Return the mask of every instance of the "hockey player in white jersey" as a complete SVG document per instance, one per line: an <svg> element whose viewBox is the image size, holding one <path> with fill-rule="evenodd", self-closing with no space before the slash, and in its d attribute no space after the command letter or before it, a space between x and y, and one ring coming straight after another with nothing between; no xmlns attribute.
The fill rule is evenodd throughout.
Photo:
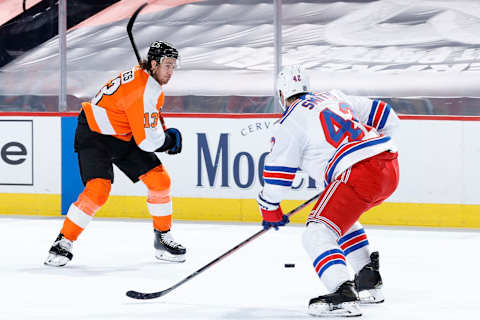
<svg viewBox="0 0 480 320"><path fill-rule="evenodd" d="M380 290L382 283L379 271L379 252L370 253L366 233L358 220L362 213L381 203L393 193L398 185L399 173L396 148L392 136L399 121L397 116L390 106L383 101L346 95L339 91L311 92L308 76L300 65L284 67L277 77L278 93L284 112L274 126L271 150L264 163L264 186L257 198L265 228L284 226L290 220L283 214L280 205L299 168L307 173L325 188L309 215L303 238L304 247L312 259L314 270L330 293L310 300L308 310L310 314L318 316L360 316L361 312L358 304L362 302L373 303L384 302ZM347 260L355 272L355 277L351 276L346 266Z"/></svg>

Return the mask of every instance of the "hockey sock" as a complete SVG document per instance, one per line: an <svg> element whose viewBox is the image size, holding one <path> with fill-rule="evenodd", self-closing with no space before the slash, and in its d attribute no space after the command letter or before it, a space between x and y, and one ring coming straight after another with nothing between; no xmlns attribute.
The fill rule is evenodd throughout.
<svg viewBox="0 0 480 320"><path fill-rule="evenodd" d="M156 167L140 177L146 186L148 190L147 206L149 212L152 216L154 229L161 231L166 231L171 228L172 220L172 203L170 195L170 178L167 172L162 165Z"/></svg>
<svg viewBox="0 0 480 320"><path fill-rule="evenodd" d="M61 232L67 240L75 241L91 220L100 207L107 201L110 192L111 186L110 180L97 178L99 179L93 179L88 181L83 191L79 196L76 202L71 205L67 213L67 217L64 222Z"/></svg>
<svg viewBox="0 0 480 320"><path fill-rule="evenodd" d="M170 215L166 216L152 216L154 229L160 231L166 231L170 230L172 222L172 216Z"/></svg>
<svg viewBox="0 0 480 320"><path fill-rule="evenodd" d="M356 222L338 241L338 243L346 256L348 261L351 265L356 274L364 267L364 266L370 262L370 256L369 243L365 231L360 223Z"/></svg>
<svg viewBox="0 0 480 320"><path fill-rule="evenodd" d="M315 271L329 292L335 292L340 285L346 281L352 280L346 265L346 258L337 243L337 236L332 230L321 223L314 223L312 222L308 224L303 235L303 244L305 249L312 259Z"/></svg>

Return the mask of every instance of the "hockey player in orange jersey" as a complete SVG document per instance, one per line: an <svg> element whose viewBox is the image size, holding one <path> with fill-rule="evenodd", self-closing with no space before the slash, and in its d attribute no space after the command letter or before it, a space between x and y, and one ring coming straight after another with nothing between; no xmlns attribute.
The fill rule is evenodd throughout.
<svg viewBox="0 0 480 320"><path fill-rule="evenodd" d="M81 177L85 188L76 201L70 206L61 231L50 249L45 264L51 266L64 266L73 258L72 245L100 208L107 201L114 178L113 173L113 163L134 182L142 181L148 189L147 208L153 219L155 256L159 259L176 262L185 262L186 249L174 240L171 234L172 214L172 204L170 194L170 176L154 152L180 153L182 148L182 138L178 129L172 128L162 130L160 112L164 102L164 94L162 86L168 83L174 71L178 57L178 51L169 43L157 41L150 45L147 59L133 69L122 73L104 85L90 101L82 103L82 109L79 116L75 137L75 150L78 156Z"/></svg>

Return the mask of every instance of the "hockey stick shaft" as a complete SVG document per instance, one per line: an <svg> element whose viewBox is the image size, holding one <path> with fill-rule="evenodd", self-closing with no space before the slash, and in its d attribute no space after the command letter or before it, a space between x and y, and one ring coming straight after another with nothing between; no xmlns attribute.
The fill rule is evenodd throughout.
<svg viewBox="0 0 480 320"><path fill-rule="evenodd" d="M138 7L129 20L127 24L127 33L132 47L136 57L139 64L141 64L141 58L134 40L132 31L134 23L138 15L142 9L148 5L148 3L146 2L142 4L142 5ZM164 131L167 129L163 116L159 112L159 119L161 123L162 127Z"/></svg>
<svg viewBox="0 0 480 320"><path fill-rule="evenodd" d="M141 58L139 54L138 50L134 41L133 35L132 31L133 25L138 15L142 9L148 5L148 3L143 3L142 5L138 7L129 20L127 26L127 33L138 62L141 63Z"/></svg>
<svg viewBox="0 0 480 320"><path fill-rule="evenodd" d="M136 291L131 290L126 293L127 296L134 299L141 299L141 300L158 298L167 294L188 281L192 279L198 275L212 266L225 258L261 235L272 228L262 229L251 236L226 252L191 274L182 280L170 287L164 290L156 292L148 293L144 293ZM301 210L317 199L322 193L316 195L292 210L285 214L289 217L297 212Z"/></svg>

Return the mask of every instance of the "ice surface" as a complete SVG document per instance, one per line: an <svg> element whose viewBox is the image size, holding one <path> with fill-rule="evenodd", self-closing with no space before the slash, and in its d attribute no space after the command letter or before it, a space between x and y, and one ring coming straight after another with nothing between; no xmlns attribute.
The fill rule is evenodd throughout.
<svg viewBox="0 0 480 320"><path fill-rule="evenodd" d="M325 292L301 243L302 226L291 225L276 231L268 232L163 297L147 301L132 300L124 295L130 289L149 292L163 290L176 283L261 229L257 224L235 224L174 222L173 236L187 248L187 262L180 264L163 263L155 260L153 252L153 235L151 222L144 220L120 220L94 219L74 245L74 258L68 266L63 268L45 267L43 263L51 244L59 232L63 219L52 218L1 217L0 222L1 259L0 264L0 319L201 319L313 319L305 313L308 300ZM386 303L362 307L363 319L375 320L394 319L478 319L480 298L478 270L480 266L480 231L373 227L365 226L373 249L380 251ZM284 263L295 263L295 268L285 268Z"/></svg>

